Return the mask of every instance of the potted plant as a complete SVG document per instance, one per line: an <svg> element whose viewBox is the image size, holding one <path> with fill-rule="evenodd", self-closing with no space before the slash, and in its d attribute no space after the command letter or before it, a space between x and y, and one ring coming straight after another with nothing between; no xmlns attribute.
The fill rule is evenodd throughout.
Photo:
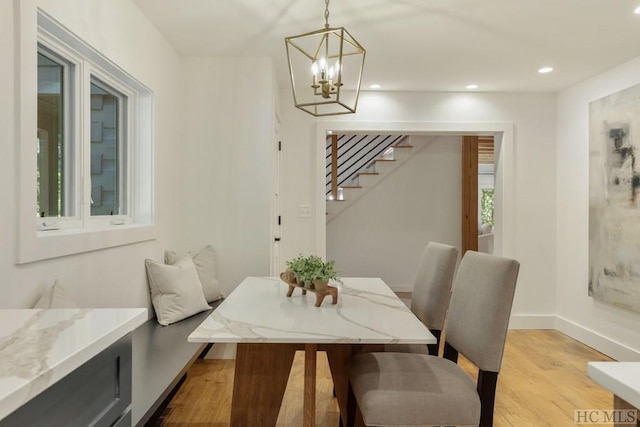
<svg viewBox="0 0 640 427"><path fill-rule="evenodd" d="M339 281L334 268L335 261L330 261L324 262L318 255L311 255L307 256L299 255L299 256L286 262L288 272L285 272L285 276L289 277L294 276L298 285L308 289L312 289L318 291L326 290L328 285L329 280L334 280Z"/></svg>

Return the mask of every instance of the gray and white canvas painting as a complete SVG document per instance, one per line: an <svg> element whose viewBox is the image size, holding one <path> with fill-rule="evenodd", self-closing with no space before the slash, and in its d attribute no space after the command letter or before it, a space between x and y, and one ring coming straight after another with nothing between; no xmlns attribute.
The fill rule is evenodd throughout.
<svg viewBox="0 0 640 427"><path fill-rule="evenodd" d="M589 103L590 123L589 248L589 295L597 299L640 312L640 84Z"/></svg>

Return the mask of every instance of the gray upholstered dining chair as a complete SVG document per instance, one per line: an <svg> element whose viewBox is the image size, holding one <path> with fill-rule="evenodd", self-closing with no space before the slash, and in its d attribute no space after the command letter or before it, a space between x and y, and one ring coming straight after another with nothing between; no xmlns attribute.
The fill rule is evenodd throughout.
<svg viewBox="0 0 640 427"><path fill-rule="evenodd" d="M477 425L490 427L493 423L493 413L497 380L501 365L508 325L520 263L514 260L487 254L467 251L460 264L453 287L453 293L444 334L444 358L414 353L371 353L358 355L352 359L349 370L350 396L347 425L354 425L356 413L361 413L364 423L369 426ZM458 351L478 367L479 371L476 383L457 363Z"/></svg>
<svg viewBox="0 0 640 427"><path fill-rule="evenodd" d="M422 254L414 284L410 307L411 311L424 323L438 340L437 344L423 345L413 345L395 344L385 345L385 351L410 352L438 355L441 332L444 326L445 320L451 297L451 289L458 256L458 249L452 246L435 242L428 242Z"/></svg>

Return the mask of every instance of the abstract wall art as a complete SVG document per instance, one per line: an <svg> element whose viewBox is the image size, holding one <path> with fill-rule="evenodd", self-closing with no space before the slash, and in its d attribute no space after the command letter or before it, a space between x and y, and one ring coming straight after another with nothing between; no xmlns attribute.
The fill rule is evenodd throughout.
<svg viewBox="0 0 640 427"><path fill-rule="evenodd" d="M591 102L589 106L589 142L590 146L589 193L589 295L603 301L640 312L640 84Z"/></svg>

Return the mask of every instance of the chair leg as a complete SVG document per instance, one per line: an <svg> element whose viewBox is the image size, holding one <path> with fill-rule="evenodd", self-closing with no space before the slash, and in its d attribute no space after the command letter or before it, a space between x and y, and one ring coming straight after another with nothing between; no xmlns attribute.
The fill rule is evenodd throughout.
<svg viewBox="0 0 640 427"><path fill-rule="evenodd" d="M365 426L362 415L358 406L357 401L350 384L349 384L347 404L347 416L346 427L360 427Z"/></svg>
<svg viewBox="0 0 640 427"><path fill-rule="evenodd" d="M354 427L355 425L356 412L357 406L357 402L350 383L348 388L347 411L347 423L345 427Z"/></svg>
<svg viewBox="0 0 640 427"><path fill-rule="evenodd" d="M363 419L363 417L359 407L356 406L356 410L355 427L367 427Z"/></svg>
<svg viewBox="0 0 640 427"><path fill-rule="evenodd" d="M437 357L440 345L441 331L435 329L431 329L430 331L436 338L437 342L434 344L429 344L427 345L429 354Z"/></svg>
<svg viewBox="0 0 640 427"><path fill-rule="evenodd" d="M497 372L484 371L480 370L478 374L477 390L481 401L481 417L479 427L490 427L493 425L493 421L495 398L498 374Z"/></svg>
<svg viewBox="0 0 640 427"><path fill-rule="evenodd" d="M458 357L458 351L448 343L445 340L444 348L443 357L455 363L457 363Z"/></svg>

